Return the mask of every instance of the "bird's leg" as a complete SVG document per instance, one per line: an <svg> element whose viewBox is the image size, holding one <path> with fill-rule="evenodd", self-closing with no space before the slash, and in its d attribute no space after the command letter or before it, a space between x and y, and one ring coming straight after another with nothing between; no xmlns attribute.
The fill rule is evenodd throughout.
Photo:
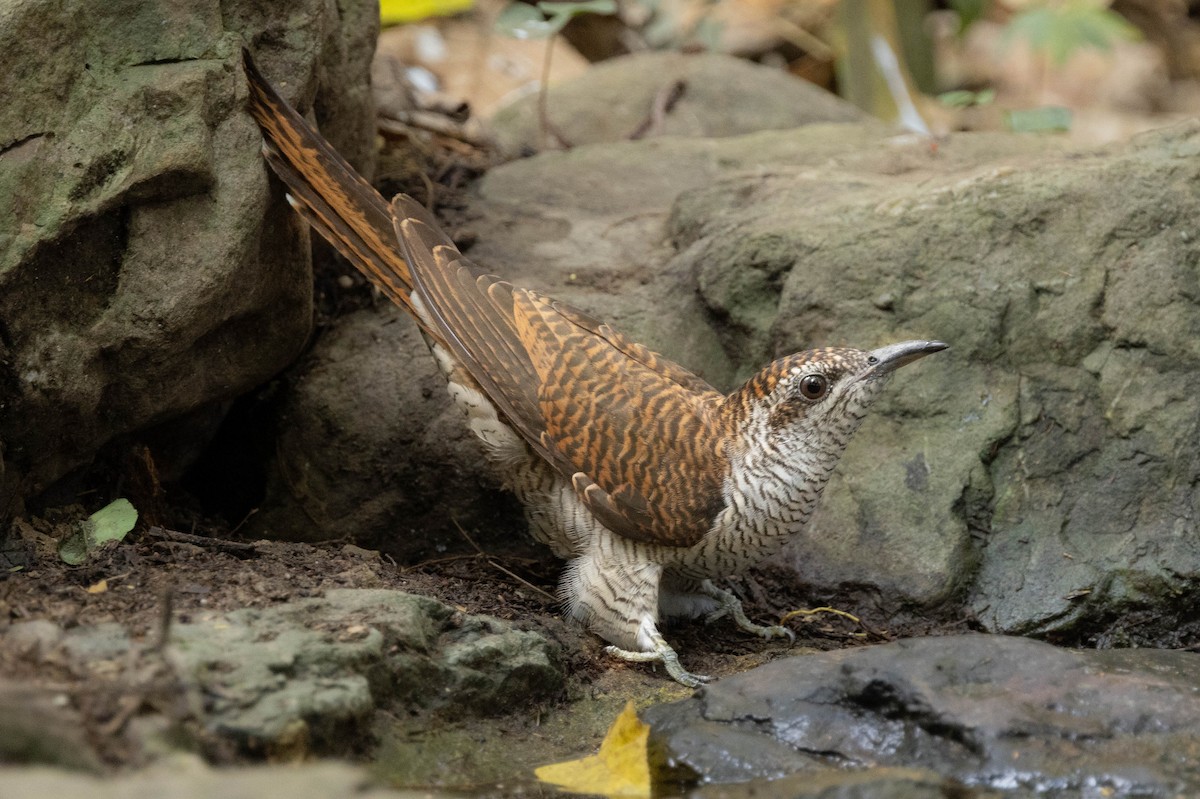
<svg viewBox="0 0 1200 799"><path fill-rule="evenodd" d="M790 629L777 625L765 626L756 624L749 620L744 611L740 600L731 592L718 588L710 580L703 580L699 586L700 592L714 599L720 604L720 608L707 616L706 621L710 622L725 616L731 617L738 627L750 633L766 639L787 637L791 643L795 641L795 634Z"/></svg>
<svg viewBox="0 0 1200 799"><path fill-rule="evenodd" d="M684 686L695 687L709 680L706 676L691 674L682 667L677 654L657 630L659 586L662 576L661 564L604 557L604 545L595 544L588 552L572 562L565 576L562 591L570 616L582 622L612 645L605 648L608 654L633 662L662 662L669 675Z"/></svg>
<svg viewBox="0 0 1200 799"><path fill-rule="evenodd" d="M710 676L693 674L685 670L680 663L677 654L657 630L654 624L647 619L643 621L642 629L639 633L639 640L646 639L654 646L653 651L631 651L611 645L604 648L607 654L632 662L662 662L669 675L678 682L690 688L695 688L712 680Z"/></svg>

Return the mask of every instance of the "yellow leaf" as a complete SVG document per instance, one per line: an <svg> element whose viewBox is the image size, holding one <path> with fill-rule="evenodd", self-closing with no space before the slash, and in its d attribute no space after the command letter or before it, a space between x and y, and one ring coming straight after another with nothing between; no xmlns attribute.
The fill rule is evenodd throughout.
<svg viewBox="0 0 1200 799"><path fill-rule="evenodd" d="M98 594L106 592L108 589L107 579L101 579L101 580L87 588L87 593L92 594Z"/></svg>
<svg viewBox="0 0 1200 799"><path fill-rule="evenodd" d="M382 25L391 25L417 21L436 16L448 16L468 10L473 6L473 0L380 0L380 12Z"/></svg>
<svg viewBox="0 0 1200 799"><path fill-rule="evenodd" d="M540 781L554 784L565 790L578 793L601 794L611 797L651 797L650 773L647 755L647 741L650 728L638 719L632 702L629 702L610 728L596 755L537 768L534 773Z"/></svg>

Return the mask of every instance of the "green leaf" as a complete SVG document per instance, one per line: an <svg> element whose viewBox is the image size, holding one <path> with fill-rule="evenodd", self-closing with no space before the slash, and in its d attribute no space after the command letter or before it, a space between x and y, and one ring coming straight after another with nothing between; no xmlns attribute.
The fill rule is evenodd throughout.
<svg viewBox="0 0 1200 799"><path fill-rule="evenodd" d="M59 549L60 559L69 565L75 566L83 563L87 559L88 551L85 537L81 531L77 531L61 543Z"/></svg>
<svg viewBox="0 0 1200 799"><path fill-rule="evenodd" d="M1070 129L1072 118L1070 110L1066 108L1055 106L1048 106L1039 108L1009 111L1006 116L1008 127L1014 132L1022 133L1041 132L1062 132Z"/></svg>
<svg viewBox="0 0 1200 799"><path fill-rule="evenodd" d="M561 26L555 27L545 20L542 12L532 6L518 2L514 2L504 9L498 16L495 23L495 29L500 33L518 39L537 39L548 38L558 32Z"/></svg>
<svg viewBox="0 0 1200 799"><path fill-rule="evenodd" d="M615 0L585 0L581 2L553 2L549 0L544 0L536 6L550 16L566 15L568 19L580 15L590 13L601 15L608 15L616 13L617 7Z"/></svg>
<svg viewBox="0 0 1200 799"><path fill-rule="evenodd" d="M121 541L135 526L138 516L137 511L127 499L120 498L101 509L79 524L75 532L60 544L59 552L60 558L70 565L78 565L84 562L95 549L106 543L113 541Z"/></svg>
<svg viewBox="0 0 1200 799"><path fill-rule="evenodd" d="M1059 6L1030 8L1015 15L1008 24L1005 39L1024 38L1034 50L1049 58L1057 66L1061 66L1078 50L1085 48L1109 51L1118 39L1130 40L1140 38L1140 32L1120 15L1107 8L1097 6L1084 0L1070 0Z"/></svg>
<svg viewBox="0 0 1200 799"><path fill-rule="evenodd" d="M96 546L112 541L120 541L132 530L138 519L138 512L127 499L119 498L90 516L89 520L92 526L92 542Z"/></svg>
<svg viewBox="0 0 1200 799"><path fill-rule="evenodd" d="M989 88L977 92L966 90L953 90L938 95L937 99L944 106L954 108L962 108L987 105L995 100L995 89Z"/></svg>
<svg viewBox="0 0 1200 799"><path fill-rule="evenodd" d="M1045 8L1031 8L1014 15L1007 25L1004 37L1005 41L1009 41L1015 38L1024 38L1035 51L1044 51L1051 36L1055 23L1055 12Z"/></svg>
<svg viewBox="0 0 1200 799"><path fill-rule="evenodd" d="M976 93L968 90L955 90L941 93L937 99L944 106L954 108L964 108L974 104Z"/></svg>
<svg viewBox="0 0 1200 799"><path fill-rule="evenodd" d="M582 14L614 14L617 9L615 0L587 0L583 2L539 2L536 8L525 3L515 2L504 9L496 20L496 30L505 35L520 39L537 39L548 38L560 32L571 19Z"/></svg>
<svg viewBox="0 0 1200 799"><path fill-rule="evenodd" d="M549 16L548 24L554 28L555 33L561 31L572 18L588 13L607 14L615 13L616 9L615 0L586 0L586 2L553 2L549 0L537 3L537 7Z"/></svg>

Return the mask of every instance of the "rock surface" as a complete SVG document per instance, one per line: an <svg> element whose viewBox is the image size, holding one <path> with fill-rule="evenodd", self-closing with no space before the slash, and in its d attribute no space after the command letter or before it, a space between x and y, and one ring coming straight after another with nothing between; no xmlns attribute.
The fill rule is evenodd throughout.
<svg viewBox="0 0 1200 799"><path fill-rule="evenodd" d="M98 448L118 437L227 401L271 376L299 353L311 325L311 279L301 227L277 195L270 194L256 127L242 109L246 90L240 67L241 47L247 43L258 54L262 67L300 107L339 121L325 129L338 148L368 171L372 160L372 114L366 82L377 17L372 2L332 4L311 0L290 5L286 31L254 2L188 0L170 5L90 2L66 7L50 2L21 3L6 10L0 32L0 65L7 99L0 111L0 440L0 492L8 509L92 458Z"/></svg>
<svg viewBox="0 0 1200 799"><path fill-rule="evenodd" d="M695 268L705 300L777 352L814 344L933 337L953 343L948 357L898 377L880 412L854 440L813 523L791 551L802 574L826 586L869 585L887 601L927 605L966 598L968 606L991 631L1099 636L1111 643L1173 644L1198 632L1191 613L1200 566L1194 487L1200 475L1196 330L1200 330L1194 262L1200 256L1199 201L1190 187L1200 176L1200 126L1188 124L1141 137L1126 147L1090 154L1029 156L1009 149L1011 137L955 137L934 161L900 149L884 164L878 152L840 158L833 169L733 178L685 195L675 206L671 230ZM862 556L862 552L887 552L886 563ZM763 265L756 285L746 263ZM1160 618L1142 616L1152 606Z"/></svg>
<svg viewBox="0 0 1200 799"><path fill-rule="evenodd" d="M465 614L433 599L385 589L334 589L319 597L259 608L198 615L172 625L165 657L207 730L244 752L292 758L310 753L351 754L370 739L373 716L378 708L402 711L433 710L447 718L498 714L560 693L565 678L554 647L540 634L517 630L496 618ZM48 622L35 621L12 625L0 640L0 645L21 648L46 663L67 663L71 668L108 677L145 658L145 644L134 642L121 624L109 623L63 630ZM0 742L20 742L18 727L0 725Z"/></svg>
<svg viewBox="0 0 1200 799"><path fill-rule="evenodd" d="M131 797L154 797L160 799L296 799L338 797L361 799L410 799L439 796L436 792L391 790L372 784L369 776L360 768L347 764L329 762L236 769L213 769L183 758L177 759L146 771L114 777L95 777L37 768L0 768L0 781L4 786L6 799L41 799L48 796L86 796L92 799L127 799Z"/></svg>
<svg viewBox="0 0 1200 799"><path fill-rule="evenodd" d="M885 645L784 659L706 687L690 700L649 708L641 716L651 727L650 747L658 778L670 784L751 782L768 795L834 795L825 793L777 791L787 783L762 782L792 775L795 784L822 785L860 797L941 796L956 783L1006 795L1051 794L1064 797L1193 795L1200 787L1195 765L1200 754L1200 656L1190 653L1140 650L1084 652L1066 650L1025 639L980 635L907 640ZM763 795L705 788L699 796Z"/></svg>
<svg viewBox="0 0 1200 799"><path fill-rule="evenodd" d="M690 54L663 51L639 53L601 62L577 78L550 87L547 103L548 115L555 129L572 145L620 141L636 136L725 137L765 130L789 129L820 122L868 122L865 114L852 105L818 87L776 69L758 65L746 60L716 53ZM529 94L496 112L490 126L501 150L511 156L538 149L537 94ZM674 104L663 105L672 85L679 81L681 90Z"/></svg>
<svg viewBox="0 0 1200 799"><path fill-rule="evenodd" d="M461 530L475 531L481 546L525 533L520 506L483 464L478 442L466 427L461 411L450 404L445 381L411 318L391 304L343 317L288 374L264 504L248 525L254 535L312 541L353 535L357 542L380 547L403 563L428 558L464 542Z"/></svg>

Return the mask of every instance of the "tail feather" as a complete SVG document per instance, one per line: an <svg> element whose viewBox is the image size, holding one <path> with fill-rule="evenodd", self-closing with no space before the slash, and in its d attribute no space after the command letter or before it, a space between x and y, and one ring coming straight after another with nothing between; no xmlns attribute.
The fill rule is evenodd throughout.
<svg viewBox="0 0 1200 799"><path fill-rule="evenodd" d="M264 137L264 153L269 163L288 189L288 201L311 225L388 297L421 321L412 301L413 283L409 269L397 242L389 203L288 104L258 70L248 51L243 50L243 61L250 88L249 111L262 130Z"/></svg>

